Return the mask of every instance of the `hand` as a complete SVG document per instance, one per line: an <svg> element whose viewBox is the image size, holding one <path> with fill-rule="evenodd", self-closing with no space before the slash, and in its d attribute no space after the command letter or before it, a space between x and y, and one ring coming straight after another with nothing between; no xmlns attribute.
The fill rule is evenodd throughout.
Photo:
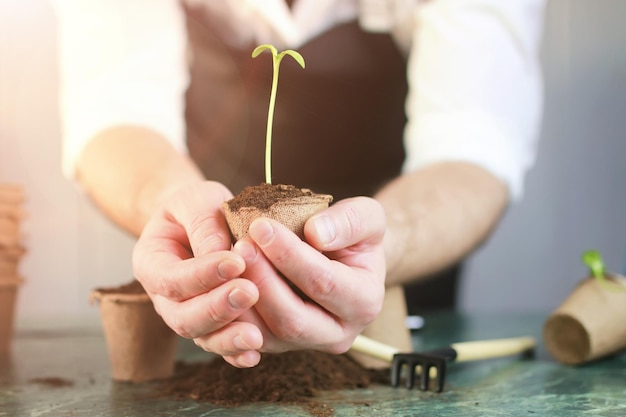
<svg viewBox="0 0 626 417"><path fill-rule="evenodd" d="M309 219L305 226L306 243L277 222L267 219L257 219L249 226L250 237L237 241L233 250L247 262L243 276L255 284L260 294L256 305L237 319L239 323L243 321L253 324L262 332L263 342L262 351L273 352L300 349L313 349L336 353L342 353L348 350L354 339L380 312L384 295L385 267L383 240L386 224L383 208L372 198L358 197L341 201ZM285 277L311 299L306 300L297 295L287 283Z"/></svg>
<svg viewBox="0 0 626 417"><path fill-rule="evenodd" d="M231 250L231 237L220 205L233 195L221 184L207 181L190 185L179 190L166 201L145 226L133 252L133 272L151 298L156 310L171 328L182 337L191 338L208 350L224 356L232 364L243 367L255 365L260 359L258 351L262 346L262 332L253 324L243 321L233 321L257 302L259 295L256 285L247 279L240 278L245 268L245 263L241 256Z"/></svg>

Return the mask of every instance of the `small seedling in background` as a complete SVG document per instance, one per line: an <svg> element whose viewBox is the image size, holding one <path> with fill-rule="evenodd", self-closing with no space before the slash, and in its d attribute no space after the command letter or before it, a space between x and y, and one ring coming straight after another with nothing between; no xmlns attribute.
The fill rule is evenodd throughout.
<svg viewBox="0 0 626 417"><path fill-rule="evenodd" d="M265 171L266 183L271 184L271 154L272 128L277 89L280 63L285 55L289 55L303 68L305 68L305 63L303 58L298 52L291 50L286 50L279 53L274 46L268 44L264 44L255 48L252 53L252 57L255 58L260 55L263 51L268 50L271 52L273 60L273 71L272 86L270 96L268 116L266 135L265 158Z"/></svg>
<svg viewBox="0 0 626 417"><path fill-rule="evenodd" d="M581 258L583 262L589 269L591 274L599 283L602 287L610 291L626 291L626 287L622 285L611 282L606 279L606 268L603 260L600 254L597 250L588 250L583 253Z"/></svg>

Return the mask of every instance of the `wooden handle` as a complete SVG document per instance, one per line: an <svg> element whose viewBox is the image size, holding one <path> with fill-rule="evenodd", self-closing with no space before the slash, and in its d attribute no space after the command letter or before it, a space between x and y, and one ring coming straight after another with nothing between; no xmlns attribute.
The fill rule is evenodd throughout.
<svg viewBox="0 0 626 417"><path fill-rule="evenodd" d="M400 351L396 348L385 344L366 337L358 334L350 349L384 361L391 362L395 353L396 354Z"/></svg>
<svg viewBox="0 0 626 417"><path fill-rule="evenodd" d="M451 344L451 347L456 350L457 354L456 361L458 362L488 359L524 353L529 351L535 348L536 342L534 338L526 336L526 337L487 340L455 343Z"/></svg>
<svg viewBox="0 0 626 417"><path fill-rule="evenodd" d="M524 337L486 340L454 343L450 345L458 353L455 361L460 362L487 359L519 354L532 350L536 347L536 340L532 337L526 336ZM359 334L354 341L351 347L354 351L368 355L391 363L394 355L400 351L396 348L363 336Z"/></svg>

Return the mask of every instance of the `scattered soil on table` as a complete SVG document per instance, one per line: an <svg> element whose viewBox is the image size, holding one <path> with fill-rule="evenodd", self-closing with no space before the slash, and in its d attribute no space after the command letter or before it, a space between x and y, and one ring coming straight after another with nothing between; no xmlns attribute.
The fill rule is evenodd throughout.
<svg viewBox="0 0 626 417"><path fill-rule="evenodd" d="M262 210L266 210L278 201L305 196L311 196L315 194L310 189L298 188L292 185L262 183L256 186L250 186L246 187L232 199L227 202L231 211L236 211L243 207L255 207Z"/></svg>
<svg viewBox="0 0 626 417"><path fill-rule="evenodd" d="M37 378L31 378L28 382L32 384L36 384L44 386L51 388L56 388L69 387L74 386L74 381L59 377L41 377Z"/></svg>
<svg viewBox="0 0 626 417"><path fill-rule="evenodd" d="M295 351L278 354L264 354L260 363L255 368L242 369L233 367L219 358L207 363L178 363L175 376L159 383L156 396L185 400L204 401L223 406L237 406L257 402L278 403L305 406L313 416L331 416L335 413L331 407L314 399L322 391L348 390L368 387L375 384L389 385L389 370L375 370L365 368L346 355L335 355L313 351Z"/></svg>

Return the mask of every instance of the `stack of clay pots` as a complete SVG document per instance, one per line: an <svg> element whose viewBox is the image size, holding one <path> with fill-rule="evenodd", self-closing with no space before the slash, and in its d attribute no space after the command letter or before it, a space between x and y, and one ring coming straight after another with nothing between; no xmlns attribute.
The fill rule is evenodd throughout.
<svg viewBox="0 0 626 417"><path fill-rule="evenodd" d="M24 194L22 187L12 184L0 183L0 353L8 352L10 348L13 332L14 319L16 300L19 286L22 280L19 274L19 264L25 252L21 237L21 225L24 214L23 208Z"/></svg>

